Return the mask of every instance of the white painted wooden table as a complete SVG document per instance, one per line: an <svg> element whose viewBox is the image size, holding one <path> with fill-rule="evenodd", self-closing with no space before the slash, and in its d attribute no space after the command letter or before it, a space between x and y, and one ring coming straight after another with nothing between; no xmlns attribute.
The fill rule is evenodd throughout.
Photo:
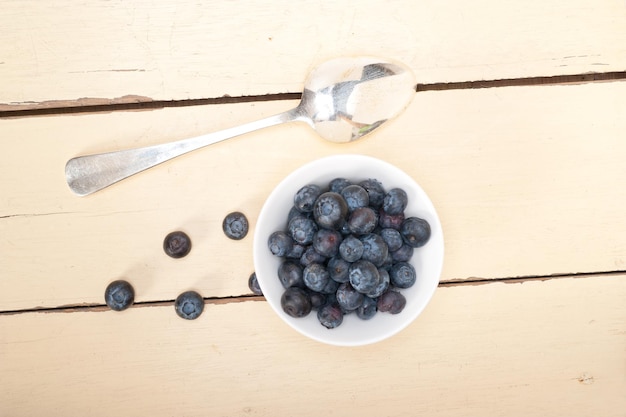
<svg viewBox="0 0 626 417"><path fill-rule="evenodd" d="M369 416L626 416L626 3L620 0L466 1L221 2L167 1L0 1L0 224L0 416L261 416L358 415ZM413 176L432 198L444 226L446 258L440 286L424 314L396 337L364 348L337 348L308 340L278 320L262 297L252 297L246 281L253 270L251 246L258 212L273 187L292 170L313 159L337 153L360 153L388 160ZM418 93L406 113L364 141L348 145L326 144L304 125L285 125L250 134L177 159L84 199L73 195L64 183L63 166L72 156L178 140L253 120L293 107L309 69L330 57L361 54L379 55L408 63L418 76ZM120 314L105 307L102 293L109 281L129 279L137 290L136 306ZM206 297L206 311L195 321L184 321L174 314L173 298L191 288ZM192 253L176 261L161 252L163 236L180 228L194 239ZM225 214L237 210L247 214L253 231L242 241L227 240L220 228Z"/></svg>

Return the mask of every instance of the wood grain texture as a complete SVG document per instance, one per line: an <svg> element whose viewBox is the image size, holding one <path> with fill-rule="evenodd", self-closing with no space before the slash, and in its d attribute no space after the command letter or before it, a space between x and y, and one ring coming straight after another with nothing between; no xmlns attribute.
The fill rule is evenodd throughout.
<svg viewBox="0 0 626 417"><path fill-rule="evenodd" d="M13 138L12 151L0 154L0 278L0 311L100 302L107 282L124 277L135 284L139 301L170 300L185 288L195 288L208 298L248 294L247 279L252 271L252 238L258 212L273 187L289 172L310 160L336 153L361 153L385 159L411 174L431 197L443 222L446 256L442 280L464 280L624 270L626 259L626 190L623 186L626 154L626 82L583 85L418 93L407 112L372 136L349 146L326 143L305 125L293 124L267 129L181 157L86 198L73 196L65 183L63 168L66 160L76 155L157 143L196 135L275 113L293 106L293 102L251 103L138 112L126 112L5 120L0 125L0 136ZM163 236L179 228L191 235L194 246L189 256L178 261L166 257L161 248ZM221 223L226 214L239 209L249 217L252 233L242 241L231 241L222 234Z"/></svg>
<svg viewBox="0 0 626 417"><path fill-rule="evenodd" d="M331 347L304 338L278 319L264 301L208 306L202 316L194 322L178 319L171 306L135 308L123 312L31 313L0 317L0 415L13 417L45 415L136 416L285 416L352 415L356 408L361 416L542 416L551 415L621 417L626 416L626 361L626 274L596 278L557 279L541 282L448 287L438 289L431 303L417 321L395 337L374 345L358 348Z"/></svg>
<svg viewBox="0 0 626 417"><path fill-rule="evenodd" d="M275 0L271 4L255 2L133 0L125 1L34 1L2 0L0 17L0 110L35 107L57 107L99 103L163 100L299 92L306 74L318 63L332 57L350 54L374 54L404 61L416 71L419 81L425 83L590 73L626 70L626 4L621 0L574 0L567 2L552 0L537 2L484 0L476 1L401 1L353 0L334 2Z"/></svg>

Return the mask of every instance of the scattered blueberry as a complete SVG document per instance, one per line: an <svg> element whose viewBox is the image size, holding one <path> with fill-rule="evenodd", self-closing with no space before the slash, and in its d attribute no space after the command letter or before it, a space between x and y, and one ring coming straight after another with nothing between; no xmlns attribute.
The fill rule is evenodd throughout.
<svg viewBox="0 0 626 417"><path fill-rule="evenodd" d="M230 212L224 219L222 225L223 230L226 236L231 239L236 240L240 240L244 238L247 234L249 230L249 225L248 221L246 217L243 213L239 212Z"/></svg>
<svg viewBox="0 0 626 417"><path fill-rule="evenodd" d="M358 185L354 184L346 187L342 189L340 193L345 200L349 211L353 211L358 208L363 207L367 207L369 204L369 195L365 189Z"/></svg>
<svg viewBox="0 0 626 417"><path fill-rule="evenodd" d="M248 282L248 286L252 293L256 295L263 295L263 293L258 282L257 276L255 272L253 272L249 277Z"/></svg>
<svg viewBox="0 0 626 417"><path fill-rule="evenodd" d="M315 250L320 254L326 257L332 257L338 254L340 245L342 241L342 236L339 232L335 230L323 229L319 229L315 234L313 238L312 245Z"/></svg>
<svg viewBox="0 0 626 417"><path fill-rule="evenodd" d="M292 287L287 289L286 289L281 298L281 304L283 311L292 317L298 318L308 315L312 309L311 299L308 293L303 289L296 287Z"/></svg>
<svg viewBox="0 0 626 417"><path fill-rule="evenodd" d="M380 208L383 203L385 192L382 184L378 180L374 179L368 179L359 183L360 186L364 188L367 192L369 196L369 205L374 208Z"/></svg>
<svg viewBox="0 0 626 417"><path fill-rule="evenodd" d="M310 184L303 187L295 194L294 199L294 205L300 212L304 213L308 213L313 211L313 207L316 200L321 194L322 192L321 188L317 185L313 184Z"/></svg>
<svg viewBox="0 0 626 417"><path fill-rule="evenodd" d="M362 305L364 299L364 295L360 292L353 288L350 283L346 283L340 284L336 292L337 301L343 310L347 311L351 311L355 310Z"/></svg>
<svg viewBox="0 0 626 417"><path fill-rule="evenodd" d="M204 307L204 301L201 295L194 291L188 291L184 292L177 297L174 304L176 313L182 318L189 320L193 320L199 317L203 311Z"/></svg>
<svg viewBox="0 0 626 417"><path fill-rule="evenodd" d="M378 300L377 305L378 310L382 312L388 312L392 314L397 314L401 312L404 308L406 304L406 298L399 292L390 290L381 295Z"/></svg>
<svg viewBox="0 0 626 417"><path fill-rule="evenodd" d="M344 238L339 247L339 254L345 261L350 262L354 262L360 259L363 253L363 244L357 237L350 235Z"/></svg>
<svg viewBox="0 0 626 417"><path fill-rule="evenodd" d="M306 286L310 289L317 292L322 292L330 280L330 276L328 271L324 265L316 263L312 263L304 268L303 273L303 279Z"/></svg>
<svg viewBox="0 0 626 417"><path fill-rule="evenodd" d="M403 213L408 203L408 198L407 193L403 190L399 188L393 188L387 192L383 200L383 205L382 207L385 212L391 215L397 215Z"/></svg>
<svg viewBox="0 0 626 417"><path fill-rule="evenodd" d="M284 288L297 287L306 287L303 278L303 268L297 263L291 260L286 260L279 265L278 272L278 277L280 281Z"/></svg>
<svg viewBox="0 0 626 417"><path fill-rule="evenodd" d="M376 211L370 207L361 207L354 209L350 214L348 218L348 226L350 231L355 234L363 234L372 232L378 224L378 215Z"/></svg>
<svg viewBox="0 0 626 417"><path fill-rule="evenodd" d="M163 249L167 255L173 258L181 258L185 256L190 252L191 248L191 241L188 235L181 231L175 231L168 234L165 238L163 244Z"/></svg>
<svg viewBox="0 0 626 417"><path fill-rule="evenodd" d="M356 309L356 314L360 319L364 320L368 320L372 318L376 314L377 310L377 301L367 296L364 296L362 304Z"/></svg>
<svg viewBox="0 0 626 417"><path fill-rule="evenodd" d="M345 217L348 211L347 205L343 197L339 193L327 192L320 195L314 204L313 213L315 220L320 227L328 229L339 229L345 220Z"/></svg>
<svg viewBox="0 0 626 417"><path fill-rule="evenodd" d="M292 238L286 233L282 231L277 231L272 233L268 239L268 246L270 250L274 255L279 256L286 256L293 248L294 242Z"/></svg>
<svg viewBox="0 0 626 417"><path fill-rule="evenodd" d="M398 262L392 266L389 272L389 276L392 284L396 287L401 288L408 288L414 285L416 281L416 272L414 268L410 263L406 262Z"/></svg>
<svg viewBox="0 0 626 417"><path fill-rule="evenodd" d="M336 302L328 302L324 305L318 309L317 317L321 324L328 329L333 329L341 325L343 321L343 312L339 304L335 301Z"/></svg>
<svg viewBox="0 0 626 417"><path fill-rule="evenodd" d="M375 290L380 282L380 276L378 270L374 264L369 261L363 260L359 260L351 265L349 273L349 280L352 286L358 291L365 294Z"/></svg>
<svg viewBox="0 0 626 417"><path fill-rule="evenodd" d="M288 224L288 233L297 244L303 245L307 245L312 243L314 236L318 229L318 228L314 220L304 217L298 216L291 219Z"/></svg>
<svg viewBox="0 0 626 417"><path fill-rule="evenodd" d="M117 280L110 283L105 290L105 301L107 305L110 308L115 311L121 311L130 307L134 302L134 290L130 283L124 280Z"/></svg>
<svg viewBox="0 0 626 417"><path fill-rule="evenodd" d="M431 233L430 225L426 220L415 217L408 217L401 225L400 231L405 242L413 248L417 248L423 246L429 240Z"/></svg>

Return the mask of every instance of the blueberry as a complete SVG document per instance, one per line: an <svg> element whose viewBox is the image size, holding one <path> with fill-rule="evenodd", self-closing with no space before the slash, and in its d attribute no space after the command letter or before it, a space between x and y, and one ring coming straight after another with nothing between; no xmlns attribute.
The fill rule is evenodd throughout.
<svg viewBox="0 0 626 417"><path fill-rule="evenodd" d="M342 236L339 232L335 230L324 229L320 229L314 234L312 245L315 250L322 255L328 257L332 257L338 254L339 248L342 241Z"/></svg>
<svg viewBox="0 0 626 417"><path fill-rule="evenodd" d="M384 312L388 312L392 314L397 314L401 312L404 308L406 304L406 299L403 294L399 292L390 290L386 292L378 298L377 305L378 311Z"/></svg>
<svg viewBox="0 0 626 417"><path fill-rule="evenodd" d="M327 268L331 279L337 282L342 283L349 281L349 270L351 263L343 259L342 257L337 256L332 258L328 261Z"/></svg>
<svg viewBox="0 0 626 417"><path fill-rule="evenodd" d="M343 312L339 304L335 301L336 302L328 302L324 305L318 309L317 317L321 324L328 329L333 329L341 325L343 321Z"/></svg>
<svg viewBox="0 0 626 417"><path fill-rule="evenodd" d="M377 301L369 297L365 296L362 303L356 310L356 314L360 319L364 320L368 320L372 318L376 314L377 310Z"/></svg>
<svg viewBox="0 0 626 417"><path fill-rule="evenodd" d="M249 230L249 225L248 221L246 217L243 213L239 212L230 212L224 219L222 225L223 230L226 236L231 239L236 240L240 240L244 238L247 234Z"/></svg>
<svg viewBox="0 0 626 417"><path fill-rule="evenodd" d="M381 208L379 211L379 226L383 228L390 228L399 230L405 218L404 212L396 215L392 215L386 212Z"/></svg>
<svg viewBox="0 0 626 417"><path fill-rule="evenodd" d="M312 308L311 298L306 290L296 287L292 287L285 290L281 298L281 304L283 311L292 317L297 318L303 317L309 314Z"/></svg>
<svg viewBox="0 0 626 417"><path fill-rule="evenodd" d="M403 213L408 203L408 198L407 193L403 190L399 188L393 188L386 193L384 198L382 207L385 212L391 215L397 215Z"/></svg>
<svg viewBox="0 0 626 417"><path fill-rule="evenodd" d="M355 234L363 234L372 232L376 227L378 223L378 215L376 211L370 207L360 207L351 212L348 218L348 226L351 232Z"/></svg>
<svg viewBox="0 0 626 417"><path fill-rule="evenodd" d="M303 268L297 263L291 260L286 260L279 265L278 272L278 277L280 281L284 288L297 287L305 287L303 276Z"/></svg>
<svg viewBox="0 0 626 417"><path fill-rule="evenodd" d="M401 224L400 232L406 244L407 244L414 248L420 247L426 244L430 237L431 231L429 223L423 219L415 217L409 217Z"/></svg>
<svg viewBox="0 0 626 417"><path fill-rule="evenodd" d="M313 212L314 217L319 227L330 229L337 229L341 228L348 210L347 205L344 199L340 194L332 192L325 192L319 196L314 205Z"/></svg>
<svg viewBox="0 0 626 417"><path fill-rule="evenodd" d="M335 294L340 284L340 283L332 279L328 279L327 283L324 287L320 292L323 294L328 295Z"/></svg>
<svg viewBox="0 0 626 417"><path fill-rule="evenodd" d="M297 244L306 245L312 243L314 234L317 232L318 228L314 220L304 217L298 216L291 219L288 224L288 233Z"/></svg>
<svg viewBox="0 0 626 417"><path fill-rule="evenodd" d="M353 211L360 207L367 207L369 204L369 195L365 189L358 185L354 184L346 187L342 189L340 193L345 200L349 211Z"/></svg>
<svg viewBox="0 0 626 417"><path fill-rule="evenodd" d="M308 246L304 252L300 259L300 264L305 267L312 263L318 263L322 264L326 262L327 258L323 255L318 253L312 246Z"/></svg>
<svg viewBox="0 0 626 417"><path fill-rule="evenodd" d="M130 283L124 280L117 280L110 283L105 290L105 301L108 307L115 311L121 311L130 307L134 302L134 290Z"/></svg>
<svg viewBox="0 0 626 417"><path fill-rule="evenodd" d="M416 272L414 268L410 263L406 262L398 262L392 266L389 272L390 279L392 284L396 287L401 288L408 288L414 285L416 281Z"/></svg>
<svg viewBox="0 0 626 417"><path fill-rule="evenodd" d="M311 301L312 309L317 309L326 303L327 297L327 295L325 294L309 290L309 296Z"/></svg>
<svg viewBox="0 0 626 417"><path fill-rule="evenodd" d="M354 236L350 235L343 239L339 247L339 254L345 261L350 262L354 262L360 259L363 253L363 243L359 239Z"/></svg>
<svg viewBox="0 0 626 417"><path fill-rule="evenodd" d="M352 286L358 291L365 294L375 290L380 282L380 276L378 270L374 264L369 261L363 260L359 260L352 264L349 271L349 280Z"/></svg>
<svg viewBox="0 0 626 417"><path fill-rule="evenodd" d="M395 261L393 260L392 253L388 251L387 255L384 261L383 261L382 265L379 266L379 269L383 269L388 271L391 268Z"/></svg>
<svg viewBox="0 0 626 417"><path fill-rule="evenodd" d="M407 244L403 244L401 248L395 251L391 252L391 256L394 262L408 262L411 258L414 252L414 248L411 246Z"/></svg>
<svg viewBox="0 0 626 417"><path fill-rule="evenodd" d="M306 286L310 289L314 291L323 292L330 279L330 275L324 265L316 263L312 263L305 267L303 271L303 279Z"/></svg>
<svg viewBox="0 0 626 417"><path fill-rule="evenodd" d="M257 276L255 272L253 272L249 277L248 282L248 286L252 293L256 295L263 295L262 291L258 282Z"/></svg>
<svg viewBox="0 0 626 417"><path fill-rule="evenodd" d="M293 249L294 241L288 234L283 231L277 231L272 233L268 239L268 246L270 250L274 255L283 257Z"/></svg>
<svg viewBox="0 0 626 417"><path fill-rule="evenodd" d="M173 258L181 258L185 256L190 252L191 248L191 241L188 235L181 231L175 231L168 234L165 238L163 244L163 249L167 255Z"/></svg>
<svg viewBox="0 0 626 417"><path fill-rule="evenodd" d="M390 228L385 228L380 231L380 235L387 245L389 251L392 252L398 250L404 244L402 236L398 230Z"/></svg>
<svg viewBox="0 0 626 417"><path fill-rule="evenodd" d="M348 282L340 285L336 292L337 301L343 310L350 311L355 310L362 305L364 299L364 295L356 290Z"/></svg>
<svg viewBox="0 0 626 417"><path fill-rule="evenodd" d="M293 205L289 212L287 218L287 226L291 220L296 217L311 218L312 218L312 213L303 213L300 211L294 206Z"/></svg>
<svg viewBox="0 0 626 417"><path fill-rule="evenodd" d="M303 255L308 247L308 246L295 243L294 243L290 251L284 255L286 258L295 259L299 260Z"/></svg>
<svg viewBox="0 0 626 417"><path fill-rule="evenodd" d="M385 192L382 184L378 180L374 179L368 179L359 183L360 186L364 188L367 192L369 196L369 205L372 207L377 209L381 207L383 203Z"/></svg>
<svg viewBox="0 0 626 417"><path fill-rule="evenodd" d="M387 257L388 253L388 248L386 244L381 236L373 233L369 233L360 237L360 239L363 244L363 253L361 259L366 260L371 262L378 267L382 266Z"/></svg>
<svg viewBox="0 0 626 417"><path fill-rule="evenodd" d="M203 311L204 307L204 301L201 295L194 291L188 291L184 292L177 297L174 305L176 313L182 318L189 320L193 320L199 317Z"/></svg>
<svg viewBox="0 0 626 417"><path fill-rule="evenodd" d="M304 213L308 213L313 211L313 207L316 200L322 193L322 189L318 185L312 184L308 184L298 190L294 197L294 205L299 211Z"/></svg>
<svg viewBox="0 0 626 417"><path fill-rule="evenodd" d="M329 191L337 193L341 193L342 190L346 187L353 184L350 181L344 178L336 178L329 182Z"/></svg>
<svg viewBox="0 0 626 417"><path fill-rule="evenodd" d="M386 269L379 268L378 271L380 279L378 286L372 291L366 293L367 296L371 298L376 298L380 296L389 288L390 282L390 276Z"/></svg>

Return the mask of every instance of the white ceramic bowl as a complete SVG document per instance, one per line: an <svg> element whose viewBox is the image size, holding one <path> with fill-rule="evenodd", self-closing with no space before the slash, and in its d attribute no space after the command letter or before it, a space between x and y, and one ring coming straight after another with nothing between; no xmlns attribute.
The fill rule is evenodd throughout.
<svg viewBox="0 0 626 417"><path fill-rule="evenodd" d="M291 173L269 195L258 217L253 244L254 265L258 281L265 297L272 309L290 326L302 334L315 340L332 345L349 346L367 345L390 337L405 328L424 310L438 285L443 263L443 235L441 225L433 204L419 185L407 174L393 165L378 159L361 155L335 155L310 162ZM354 314L346 315L341 325L334 329L327 329L319 323L315 311L303 318L293 318L282 310L281 299L284 289L277 276L277 271L282 259L273 255L268 249L267 240L274 231L285 230L287 215L292 206L295 193L304 185L312 183L325 186L336 177L343 177L355 182L370 178L378 179L386 190L396 187L404 189L407 193L409 202L405 212L405 217L416 216L427 220L431 227L431 238L427 244L415 250L411 262L417 273L417 281L411 288L402 290L407 300L406 306L402 312L395 315L379 312L371 320L361 320Z"/></svg>

